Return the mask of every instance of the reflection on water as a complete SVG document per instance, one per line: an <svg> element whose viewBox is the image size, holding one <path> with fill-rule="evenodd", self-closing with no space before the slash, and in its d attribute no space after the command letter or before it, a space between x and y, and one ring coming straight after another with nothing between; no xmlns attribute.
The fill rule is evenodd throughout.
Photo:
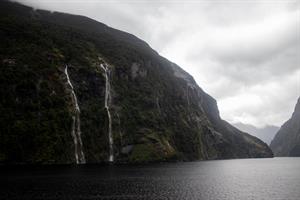
<svg viewBox="0 0 300 200"><path fill-rule="evenodd" d="M213 200L217 199L228 200L261 200L300 200L300 158L275 158L273 159L250 159L228 160L194 162L182 163L168 163L133 166L100 166L96 165L75 167L65 166L29 167L1 168L0 195L0 199L116 199L194 199Z"/></svg>

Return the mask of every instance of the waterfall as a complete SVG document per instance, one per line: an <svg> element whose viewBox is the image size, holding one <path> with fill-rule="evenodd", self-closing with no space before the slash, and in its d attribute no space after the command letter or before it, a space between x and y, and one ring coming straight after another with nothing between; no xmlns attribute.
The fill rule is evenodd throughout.
<svg viewBox="0 0 300 200"><path fill-rule="evenodd" d="M109 162L113 162L114 160L113 142L112 129L112 123L110 110L109 106L110 106L111 95L110 93L111 89L110 82L110 71L107 65L105 64L100 64L100 67L104 70L105 80L106 80L105 87L105 108L107 112L108 120L108 127L109 145Z"/></svg>
<svg viewBox="0 0 300 200"><path fill-rule="evenodd" d="M187 101L188 109L190 105L189 96L189 85L187 85L186 94Z"/></svg>
<svg viewBox="0 0 300 200"><path fill-rule="evenodd" d="M73 102L75 106L75 111L73 114L72 119L73 121L71 135L72 135L75 148L75 155L76 163L79 164L84 164L86 163L85 156L83 152L83 146L81 138L80 119L80 109L78 104L77 97L74 91L74 89L69 77L68 72L68 67L66 64L65 70L65 74L67 78L67 83L69 86L71 90L71 97Z"/></svg>
<svg viewBox="0 0 300 200"><path fill-rule="evenodd" d="M156 97L156 104L159 114L161 114L161 110L159 101L159 97Z"/></svg>

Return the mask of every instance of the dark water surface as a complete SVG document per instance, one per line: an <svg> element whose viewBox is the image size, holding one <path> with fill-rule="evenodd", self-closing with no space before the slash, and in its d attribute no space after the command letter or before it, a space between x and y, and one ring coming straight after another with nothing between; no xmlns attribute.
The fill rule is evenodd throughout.
<svg viewBox="0 0 300 200"><path fill-rule="evenodd" d="M227 160L194 162L180 163L167 163L136 166L82 166L76 167L72 166L16 167L0 167L0 199L174 199L229 200L300 200L300 158L275 158L273 159L249 159Z"/></svg>

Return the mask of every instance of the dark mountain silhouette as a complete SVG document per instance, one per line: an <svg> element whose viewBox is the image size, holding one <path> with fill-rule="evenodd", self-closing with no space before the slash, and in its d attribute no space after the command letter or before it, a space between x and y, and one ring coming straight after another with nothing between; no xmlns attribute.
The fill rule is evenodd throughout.
<svg viewBox="0 0 300 200"><path fill-rule="evenodd" d="M297 102L296 106L291 118L283 124L277 133L272 141L270 146L276 156L300 156L300 97Z"/></svg>
<svg viewBox="0 0 300 200"><path fill-rule="evenodd" d="M0 24L1 47L0 52L1 69L0 78L0 112L0 163L96 163L105 161L124 162L142 162L172 160L192 160L261 157L272 157L272 153L268 146L257 138L242 132L220 118L216 101L199 87L191 76L175 64L162 57L145 42L130 34L109 27L86 17L35 9L15 3L1 1Z"/></svg>

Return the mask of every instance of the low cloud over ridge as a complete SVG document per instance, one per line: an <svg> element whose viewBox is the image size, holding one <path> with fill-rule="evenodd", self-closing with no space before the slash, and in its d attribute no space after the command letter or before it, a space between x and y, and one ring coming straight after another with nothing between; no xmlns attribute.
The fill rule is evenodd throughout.
<svg viewBox="0 0 300 200"><path fill-rule="evenodd" d="M131 33L143 39L162 55L179 65L193 75L195 79L202 88L217 99L221 116L230 122L240 122L257 126L262 126L270 124L279 126L290 117L300 93L300 6L299 1L292 0L282 1L200 1L190 0L186 1L168 0L162 3L158 1L114 0L97 1L93 0L17 0L22 3L39 8L84 15L92 18L111 26Z"/></svg>

